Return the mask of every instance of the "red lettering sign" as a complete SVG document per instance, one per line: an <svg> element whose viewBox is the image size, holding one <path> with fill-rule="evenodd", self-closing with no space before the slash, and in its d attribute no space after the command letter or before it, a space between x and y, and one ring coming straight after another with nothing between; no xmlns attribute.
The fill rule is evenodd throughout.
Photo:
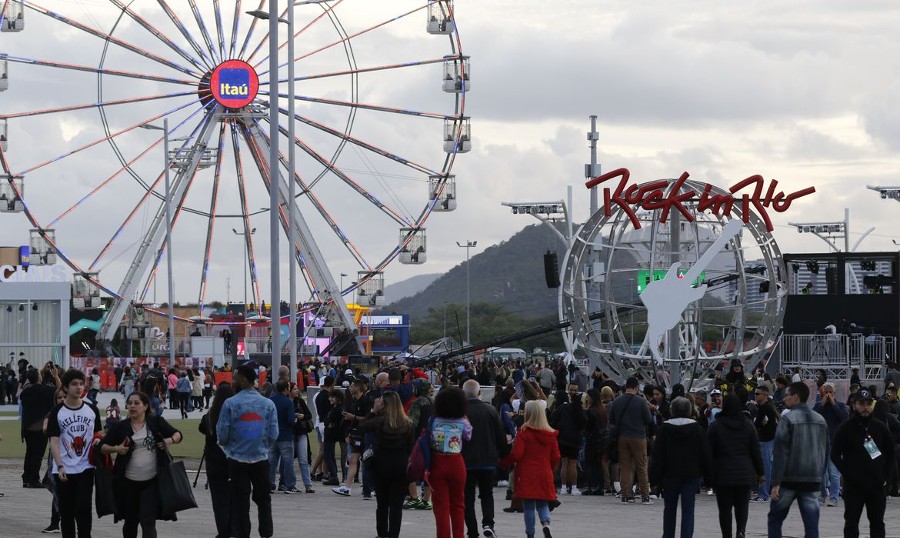
<svg viewBox="0 0 900 538"><path fill-rule="evenodd" d="M641 185L629 184L630 172L625 168L619 168L586 181L586 187L590 189L610 179L621 178L614 190L607 188L603 190L604 211L606 216L611 216L613 204L618 206L629 218L636 229L642 228L633 206L648 210L661 209L660 222L665 223L671 211L678 211L689 221L695 221L695 216L684 206L686 202L697 201L697 211L711 211L714 215L729 216L735 203L741 206L743 222L748 223L751 210L755 210L763 220L768 231L772 232L774 227L768 211L786 212L794 200L815 192L815 187L810 187L788 194L782 191L776 192L778 181L773 179L766 189L766 180L760 175L754 175L736 183L729 189L727 194L713 193L713 186L708 183L701 193L692 190L681 191L690 175L685 171L665 194L670 181L666 180L653 181ZM751 186L754 190L738 195L739 191Z"/></svg>

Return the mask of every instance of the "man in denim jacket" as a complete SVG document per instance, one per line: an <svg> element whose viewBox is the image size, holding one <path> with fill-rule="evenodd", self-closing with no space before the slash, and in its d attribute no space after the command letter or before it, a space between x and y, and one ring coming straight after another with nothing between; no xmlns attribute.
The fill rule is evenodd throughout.
<svg viewBox="0 0 900 538"><path fill-rule="evenodd" d="M249 538L251 527L249 514L251 493L258 510L260 537L270 537L274 534L271 506L268 460L269 448L274 445L278 437L279 429L274 402L260 395L253 387L257 373L250 367L245 365L237 368L233 375L233 384L236 394L223 404L216 430L219 444L228 458L228 466L231 489L232 534L240 538Z"/></svg>
<svg viewBox="0 0 900 538"><path fill-rule="evenodd" d="M828 440L828 429L824 418L807 406L810 390L803 382L794 382L785 391L784 403L790 409L781 419L777 427L774 442L771 501L768 517L768 537L781 538L781 526L789 511L792 501L796 498L804 526L806 538L818 538L819 505L816 499L820 488Z"/></svg>

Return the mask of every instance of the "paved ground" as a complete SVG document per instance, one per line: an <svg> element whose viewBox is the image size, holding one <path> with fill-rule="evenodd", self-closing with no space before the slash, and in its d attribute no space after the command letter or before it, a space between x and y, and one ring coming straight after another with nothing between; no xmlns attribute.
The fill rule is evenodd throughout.
<svg viewBox="0 0 900 538"><path fill-rule="evenodd" d="M313 536L336 536L340 538L370 538L375 536L374 515L376 501L363 501L357 488L351 498L338 497L329 488L316 484L316 494L274 495L273 510L275 514L275 537ZM652 506L623 505L615 497L587 497L563 496L563 505L552 513L555 537L622 536L649 538L660 536L663 509L661 500ZM6 493L0 500L0 538L35 536L50 522L50 496L46 490L21 488L21 460L0 460L0 492ZM205 470L194 493L200 508L180 514L178 522L160 522L158 527L159 537L215 536L209 493L204 489ZM698 497L694 536L701 538L720 536L715 498L703 495ZM495 488L496 526L499 537L524 537L524 522L521 514L506 514L499 509L509 504L504 499L505 490ZM402 536L424 538L435 536L433 516L429 511L404 511ZM821 508L820 535L825 538L842 536L843 506L835 508ZM748 536L765 536L767 505L751 503ZM889 499L886 521L889 536L900 537L900 499ZM93 536L97 538L121 536L121 524L115 526L108 515L102 519L95 518ZM787 538L803 536L802 524L795 506L785 523L783 535ZM199 461L187 461L188 470L196 470ZM868 526L864 519L860 536L868 536ZM104 408L112 394L103 394L100 399ZM14 407L0 406L0 410L14 411ZM201 416L201 412L193 412L192 418ZM252 517L254 532L256 528L254 511Z"/></svg>
<svg viewBox="0 0 900 538"><path fill-rule="evenodd" d="M374 519L375 501L363 501L357 489L351 498L339 497L317 484L315 494L273 495L276 537L331 535L350 538L368 538L375 536ZM562 506L552 513L554 537L617 536L654 537L661 535L662 501L652 506L622 505L615 497L586 497L564 496ZM49 522L50 498L46 490L20 488L21 462L0 459L0 490L6 494L0 500L0 537L37 536ZM214 536L209 492L204 489L205 478L203 474L194 493L200 508L181 513L178 522L159 522L158 529L160 537ZM698 496L695 537L714 537L719 535L714 497ZM498 508L509 505L503 499L504 490L494 489L497 508L496 527L500 537L524 536L524 524L521 514L505 514ZM403 519L403 536L426 538L434 535L434 522L431 512L406 510ZM843 508L822 508L820 528L822 538L842 536ZM748 536L765 536L766 505L751 503ZM108 515L102 519L95 519L93 537L121 537L121 525L115 525ZM900 537L900 501L890 498L886 520L889 536ZM785 524L785 537L799 537L803 535L799 515L794 509ZM196 469L197 462L189 462L189 469ZM862 536L867 536L867 525L863 524ZM252 519L256 528L254 512Z"/></svg>

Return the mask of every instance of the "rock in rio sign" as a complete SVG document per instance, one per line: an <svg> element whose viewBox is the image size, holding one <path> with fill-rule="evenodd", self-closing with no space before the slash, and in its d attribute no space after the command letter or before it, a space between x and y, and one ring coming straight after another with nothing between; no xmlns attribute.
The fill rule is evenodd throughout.
<svg viewBox="0 0 900 538"><path fill-rule="evenodd" d="M769 208L776 212L786 212L794 200L815 192L815 187L810 187L788 194L782 191L776 192L778 181L773 179L766 188L766 180L760 175L754 175L738 182L728 189L728 194L713 193L713 186L707 184L701 193L691 189L683 192L682 187L690 176L686 171L677 179L667 195L666 190L671 182L667 180L654 181L642 184L628 184L630 173L627 168L620 168L588 180L585 185L590 189L610 179L621 177L620 181L613 192L609 188L603 189L604 211L607 217L611 215L613 205L619 206L627 215L636 229L641 227L640 222L632 206L636 205L645 210L661 209L660 222L665 222L670 211L677 210L691 223L695 220L693 213L682 204L697 199L697 211L710 210L714 215L729 216L735 203L740 204L743 223L749 222L751 209L755 209L764 222L769 233L773 230L773 225L768 213ZM752 185L752 192L737 193Z"/></svg>
<svg viewBox="0 0 900 538"><path fill-rule="evenodd" d="M240 109L250 104L258 94L259 82L258 76L254 69L247 63L239 60L229 60L220 64L213 70L210 80L210 90L213 97L218 103L229 109Z"/></svg>

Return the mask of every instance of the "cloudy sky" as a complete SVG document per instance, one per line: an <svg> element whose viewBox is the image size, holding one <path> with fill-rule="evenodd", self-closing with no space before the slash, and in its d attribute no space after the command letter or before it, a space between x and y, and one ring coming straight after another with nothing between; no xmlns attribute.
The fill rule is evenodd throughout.
<svg viewBox="0 0 900 538"><path fill-rule="evenodd" d="M387 282L449 269L466 258L456 241L478 240L478 250L506 239L532 220L510 214L499 202L565 199L567 186L574 187L574 218L582 222L589 213L583 171L589 156L586 138L590 115L598 115L599 158L604 170L627 166L638 181L692 174L692 178L725 187L753 173L778 180L787 191L815 185L817 193L796 203L789 213L775 215L775 236L783 252L823 252L824 242L795 232L787 222L842 221L845 207L851 210L851 243L875 226L859 250L894 250L900 206L865 189L866 185L900 185L900 114L894 96L900 94L899 40L900 6L887 0L858 3L811 1L735 3L711 2L489 1L456 0L455 7L462 53L471 57L471 91L466 94L465 114L471 117L473 149L454 161L459 203L455 212L433 214L427 221L427 264L388 266ZM139 203L145 190L123 167L106 141L68 156L69 152L106 137L96 109L10 119L8 158L12 173L26 171L26 201L44 227L86 196L86 201L56 223L61 248L85 268L95 261L103 282L116 290L161 202ZM370 197L363 196L333 174L318 175L322 168L304 152L298 169L321 203L319 208L304 200L301 207L332 274L347 285L361 268L331 229L335 226L357 247L357 256L374 267L396 246L402 222L416 221L427 200L427 171L445 171L441 120L361 109L336 165ZM339 148L339 137L310 125L319 124L343 133L349 110L321 102L325 98L450 116L459 109L453 95L440 91L441 65L426 62L454 52L451 39L426 34L423 3L410 0L345 0L335 9L346 33L364 32L353 38L356 69L404 63L423 65L363 73L355 89L347 76L302 80L296 94L314 99L297 105L306 120L297 130L304 143L329 160ZM168 115L176 137L199 133L201 114L191 84L104 77L99 98L95 74L10 62L10 90L0 94L0 115L103 101L142 98L184 92L191 94L106 108L112 133ZM242 230L240 197L231 132L222 134L223 164L209 273L207 300L242 297L242 249L231 228ZM96 67L101 62L103 41L30 9L25 32L0 34L0 54ZM197 301L214 177L211 168L197 174L186 197L186 206L197 211L180 215L175 232L176 296L181 302ZM196 72L176 48L196 57L189 41L152 1L136 0L135 13L160 29L176 47L167 46L125 16L112 35ZM158 132L131 131L113 139L135 176L151 184L161 172ZM117 11L102 0L41 0L38 4L107 33L117 21ZM191 75L112 45L104 61L105 68L191 81ZM331 47L297 62L299 77L353 69L342 47ZM237 141L246 177L246 206L253 212L267 204L267 195L247 142ZM262 296L267 298L269 277L268 214L252 216ZM338 40L340 27L323 18L298 39L298 54L306 54ZM23 215L3 214L0 244L25 243L29 226ZM188 34L202 46L204 38L185 2L170 1ZM353 141L367 143L422 166L418 170L366 150ZM225 40L230 41L234 2L222 2ZM298 28L322 12L316 5L298 8ZM217 41L211 2L201 2L212 42ZM266 82L265 50L253 58ZM373 205L374 198L398 212L394 219ZM103 248L130 214L131 218L105 253ZM250 22L239 16L239 47ZM210 146L220 143L217 125L210 134ZM262 35L258 27L249 50ZM258 3L243 1L242 10Z"/></svg>

